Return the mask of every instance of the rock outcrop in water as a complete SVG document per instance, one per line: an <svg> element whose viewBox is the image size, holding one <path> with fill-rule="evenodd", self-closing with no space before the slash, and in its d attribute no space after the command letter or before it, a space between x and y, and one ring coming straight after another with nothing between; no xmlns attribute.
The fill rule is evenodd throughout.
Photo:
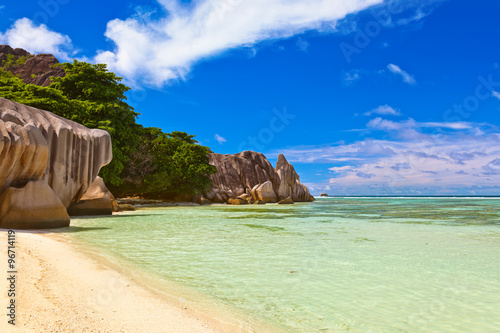
<svg viewBox="0 0 500 333"><path fill-rule="evenodd" d="M66 212L67 207L73 202L78 202L96 178L101 167L109 163L112 159L111 140L109 133L101 130L91 129L48 112L0 98L0 228L47 228L69 226L69 218Z"/></svg>
<svg viewBox="0 0 500 333"><path fill-rule="evenodd" d="M314 201L306 186L301 183L299 177L291 164L286 161L285 157L281 154L279 155L276 170L270 163L263 154L251 151L245 151L238 154L228 155L210 153L210 164L216 166L217 170L216 174L211 176L212 184L212 188L210 192L203 195L211 201L218 203L226 203L230 199L234 199L244 194L252 196L255 201L274 203L289 197L298 202L303 202Z"/></svg>
<svg viewBox="0 0 500 333"><path fill-rule="evenodd" d="M279 185L277 193L279 200L284 200L290 198L296 202L300 202L313 201L314 199L309 192L306 186L300 183L299 177L294 168L286 159L283 154L279 154L276 167L276 171L279 179Z"/></svg>

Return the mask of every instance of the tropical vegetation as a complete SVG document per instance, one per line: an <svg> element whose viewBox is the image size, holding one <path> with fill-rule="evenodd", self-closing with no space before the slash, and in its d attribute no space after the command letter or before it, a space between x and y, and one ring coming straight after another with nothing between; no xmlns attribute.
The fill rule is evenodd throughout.
<svg viewBox="0 0 500 333"><path fill-rule="evenodd" d="M17 60L10 57L0 64L0 97L49 111L90 128L96 128L108 131L112 137L113 147L113 161L103 168L100 174L116 195L134 195L170 197L195 194L210 188L210 175L216 172L215 167L209 164L209 148L198 144L193 135L178 131L167 133L158 128L141 126L136 121L139 114L127 103L126 92L131 89L122 83L122 78L107 70L105 64L92 64L75 60L71 63L57 64L64 67L66 75L62 77L52 77L50 86L44 87L25 83L7 70L10 66L20 65L23 60Z"/></svg>

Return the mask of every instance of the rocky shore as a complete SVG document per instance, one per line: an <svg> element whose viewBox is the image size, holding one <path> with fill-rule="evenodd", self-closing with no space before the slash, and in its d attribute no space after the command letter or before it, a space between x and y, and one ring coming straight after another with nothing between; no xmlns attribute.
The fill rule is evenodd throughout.
<svg viewBox="0 0 500 333"><path fill-rule="evenodd" d="M34 229L69 226L70 220L67 209L73 202L77 202L82 198L96 178L102 166L108 164L112 160L111 137L105 130L89 129L79 124L48 112L0 98L0 228Z"/></svg>
<svg viewBox="0 0 500 333"><path fill-rule="evenodd" d="M141 198L116 200L106 187L102 179L97 176L101 168L110 162L112 158L111 138L108 132L96 129L90 129L49 112L0 98L0 228L37 229L69 226L71 216L94 215L108 215L121 210L135 210L134 205L152 205L156 206L179 205L179 203L143 202ZM192 201L202 205L214 203L226 203L235 205L272 203L289 204L314 201L306 186L302 184L293 166L280 153L275 169L263 154L251 151L245 151L235 155L210 154L210 163L217 168L217 172L211 176L212 188L208 191L184 201Z"/></svg>
<svg viewBox="0 0 500 333"><path fill-rule="evenodd" d="M252 151L245 151L238 154L230 155L217 154L215 153L210 154L210 163L218 168L216 174L211 176L212 184L212 189L198 198L198 200L206 199L215 203L245 204L243 201L247 203L261 202L268 203L277 203L288 198L294 202L310 202L315 200L309 192L306 186L300 182L300 178L293 167L282 154L279 154L275 169L264 155L260 153Z"/></svg>

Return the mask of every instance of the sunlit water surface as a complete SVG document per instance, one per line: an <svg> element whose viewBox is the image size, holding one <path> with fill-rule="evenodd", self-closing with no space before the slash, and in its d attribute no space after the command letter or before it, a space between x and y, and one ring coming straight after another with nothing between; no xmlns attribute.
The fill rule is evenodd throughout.
<svg viewBox="0 0 500 333"><path fill-rule="evenodd" d="M291 332L500 332L500 199L456 198L322 198L313 203L289 205L216 206L153 208L106 218L74 219L71 225L87 230L70 234L107 255L126 260L171 281L190 287L244 312L280 326Z"/></svg>

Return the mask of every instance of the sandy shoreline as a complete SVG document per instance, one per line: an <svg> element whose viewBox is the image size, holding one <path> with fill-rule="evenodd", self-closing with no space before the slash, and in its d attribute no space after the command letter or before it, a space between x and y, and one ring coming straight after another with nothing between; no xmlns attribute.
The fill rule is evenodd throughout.
<svg viewBox="0 0 500 333"><path fill-rule="evenodd" d="M63 234L17 232L16 237L17 276L16 287L16 324L15 328L8 324L7 308L9 301L6 291L8 287L8 279L2 279L1 308L4 309L0 323L0 332L204 332L263 332L253 324L229 317L214 316L210 311L201 310L191 303L182 299L176 299L175 295L162 295L151 290L132 277L91 256L72 244L70 239ZM1 240L0 257L7 273L7 233L3 229L0 233Z"/></svg>

